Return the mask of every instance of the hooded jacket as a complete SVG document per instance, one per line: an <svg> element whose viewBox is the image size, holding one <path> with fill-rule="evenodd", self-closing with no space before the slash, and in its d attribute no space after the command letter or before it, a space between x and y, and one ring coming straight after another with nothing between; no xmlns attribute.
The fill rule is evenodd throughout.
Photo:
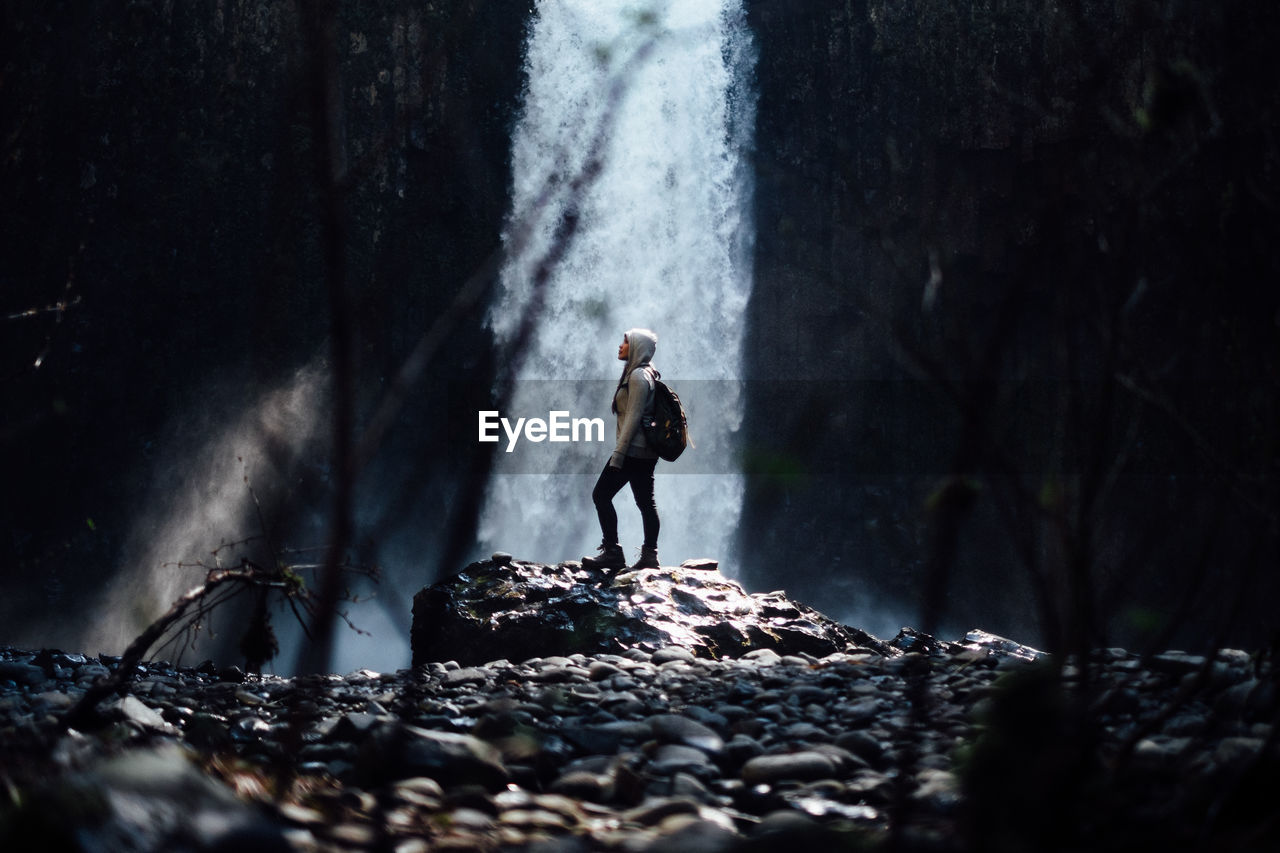
<svg viewBox="0 0 1280 853"><path fill-rule="evenodd" d="M651 407L655 388L651 362L657 343L656 333L646 329L631 329L625 333L629 346L629 355L614 396L613 409L617 415L616 445L609 463L612 467L621 467L626 456L650 459L658 459L658 454L650 448L641 427L643 413Z"/></svg>

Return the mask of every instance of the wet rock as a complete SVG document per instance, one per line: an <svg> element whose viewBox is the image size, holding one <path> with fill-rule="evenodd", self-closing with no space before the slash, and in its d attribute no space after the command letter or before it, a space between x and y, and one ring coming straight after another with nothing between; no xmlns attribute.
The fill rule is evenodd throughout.
<svg viewBox="0 0 1280 853"><path fill-rule="evenodd" d="M382 724L360 745L356 760L356 776L366 787L421 776L430 777L445 788L474 785L490 791L499 790L507 784L509 774L502 761L501 754L494 746L469 735L439 731L432 731L396 722Z"/></svg>
<svg viewBox="0 0 1280 853"><path fill-rule="evenodd" d="M487 678L487 674L482 670L470 667L449 671L442 680L443 685L447 687L452 687L461 685L483 683Z"/></svg>
<svg viewBox="0 0 1280 853"><path fill-rule="evenodd" d="M41 685L46 679L45 671L38 666L19 661L0 661L0 681L11 681L17 685L36 686Z"/></svg>
<svg viewBox="0 0 1280 853"><path fill-rule="evenodd" d="M648 800L640 806L624 812L620 815L622 820L645 826L657 825L670 816L683 814L690 815L697 815L700 810L700 804L694 800L682 797L661 797Z"/></svg>
<svg viewBox="0 0 1280 853"><path fill-rule="evenodd" d="M859 757L873 767L883 768L886 757L886 753L883 742L863 730L843 732L835 738L834 744L846 750Z"/></svg>
<svg viewBox="0 0 1280 853"><path fill-rule="evenodd" d="M1029 661L1034 661L1046 657L1045 653L1003 637L978 629L974 629L966 633L964 640L954 645L962 649L990 652L1002 658L1012 658Z"/></svg>
<svg viewBox="0 0 1280 853"><path fill-rule="evenodd" d="M737 835L722 823L699 817L682 820L679 815L660 827L662 834L642 849L648 853L712 853L731 850L738 840Z"/></svg>
<svg viewBox="0 0 1280 853"><path fill-rule="evenodd" d="M660 649L654 652L651 659L654 664L662 664L676 661L687 662L691 662L695 660L693 652L686 648L679 646L669 646Z"/></svg>
<svg viewBox="0 0 1280 853"><path fill-rule="evenodd" d="M663 744L657 748L655 755L648 768L650 772L659 775L669 776L682 772L698 775L714 775L715 769L705 752L696 748L675 744Z"/></svg>
<svg viewBox="0 0 1280 853"><path fill-rule="evenodd" d="M1205 666L1206 660L1203 656L1191 655L1181 651L1170 651L1153 656L1150 661L1150 667L1156 671L1179 676L1196 672Z"/></svg>
<svg viewBox="0 0 1280 853"><path fill-rule="evenodd" d="M680 744L698 749L713 757L717 756L723 751L724 741L716 732L702 724L683 716L667 714L650 717L649 723L654 736L661 742Z"/></svg>
<svg viewBox="0 0 1280 853"><path fill-rule="evenodd" d="M380 723L384 722L386 718L380 715L360 712L347 713L325 727L325 740L343 742L359 740L377 727Z"/></svg>
<svg viewBox="0 0 1280 853"><path fill-rule="evenodd" d="M832 778L836 771L835 763L827 756L812 750L786 754L759 756L746 762L739 774L742 780L749 785L769 784L786 780L802 781Z"/></svg>
<svg viewBox="0 0 1280 853"><path fill-rule="evenodd" d="M726 743L723 754L723 762L732 769L739 768L750 760L764 754L764 748L757 740L743 733L737 733Z"/></svg>
<svg viewBox="0 0 1280 853"><path fill-rule="evenodd" d="M595 661L589 668L589 676L592 681L602 681L623 673L623 670L612 664L602 661Z"/></svg>
<svg viewBox="0 0 1280 853"><path fill-rule="evenodd" d="M237 666L230 666L222 669L218 672L218 680L231 683L243 683L246 679L246 674Z"/></svg>
<svg viewBox="0 0 1280 853"><path fill-rule="evenodd" d="M551 792L579 799L603 803L611 800L614 792L612 779L609 775L581 770L574 770L565 773L555 779L549 787Z"/></svg>
<svg viewBox="0 0 1280 853"><path fill-rule="evenodd" d="M585 752L593 754L613 754L624 744L642 742L651 735L651 730L646 724L630 721L620 720L605 723L584 725L570 724L564 725L560 732L562 736Z"/></svg>
<svg viewBox="0 0 1280 853"><path fill-rule="evenodd" d="M1255 678L1249 678L1222 691L1214 701L1214 707L1219 713L1251 719L1259 718L1276 705L1276 684L1271 681L1261 681Z"/></svg>
<svg viewBox="0 0 1280 853"><path fill-rule="evenodd" d="M1219 662L1242 669L1248 668L1253 662L1253 657L1246 651L1239 649L1219 649L1216 654L1216 658Z"/></svg>
<svg viewBox="0 0 1280 853"><path fill-rule="evenodd" d="M1225 768L1237 769L1256 759L1263 749L1265 741L1259 738L1249 737L1228 737L1222 739L1219 743L1213 757L1218 765Z"/></svg>
<svg viewBox="0 0 1280 853"><path fill-rule="evenodd" d="M676 772L671 779L670 792L672 796L689 798L704 803L712 804L716 803L716 797L703 781L692 775L682 772Z"/></svg>
<svg viewBox="0 0 1280 853"><path fill-rule="evenodd" d="M226 726L215 717L209 714L199 713L192 716L185 726L184 735L186 742L198 749L210 752L214 752L230 749L234 742Z"/></svg>
<svg viewBox="0 0 1280 853"><path fill-rule="evenodd" d="M511 559L491 559L467 566L462 572L422 590L415 596L412 641L414 665L449 659L468 666L508 656L512 648L539 657L680 648L701 659L737 657L764 647L785 654L807 653L819 657L838 652L867 648L874 638L835 623L813 609L787 599L784 593L747 594L738 583L720 574L712 561L692 561L686 566L623 572L608 582L570 562L554 566Z"/></svg>
<svg viewBox="0 0 1280 853"><path fill-rule="evenodd" d="M742 660L752 661L767 666L776 664L781 661L781 656L771 648L763 648L751 651L742 656Z"/></svg>
<svg viewBox="0 0 1280 853"><path fill-rule="evenodd" d="M935 811L946 812L953 810L959 805L961 796L959 782L955 775L949 771L927 767L917 774L918 787L914 795L916 799Z"/></svg>
<svg viewBox="0 0 1280 853"><path fill-rule="evenodd" d="M889 641L890 646L900 652L908 653L912 652L930 654L944 652L946 647L932 636L908 627L903 627L894 638Z"/></svg>
<svg viewBox="0 0 1280 853"><path fill-rule="evenodd" d="M1142 739L1135 745L1133 754L1135 761L1139 762L1146 766L1157 767L1174 764L1190 744L1189 738L1183 738L1162 736Z"/></svg>
<svg viewBox="0 0 1280 853"><path fill-rule="evenodd" d="M271 733L270 724L260 717L249 715L236 719L229 728L229 735L233 741L241 743L251 743L260 741Z"/></svg>
<svg viewBox="0 0 1280 853"><path fill-rule="evenodd" d="M966 663L978 663L990 656L993 662L1014 664L1039 660L1046 656L1044 652L980 629L974 629L968 632L962 641L954 642L943 641L915 629L904 626L887 645L898 652L925 656L936 655L960 656Z"/></svg>
<svg viewBox="0 0 1280 853"><path fill-rule="evenodd" d="M145 728L162 729L168 726L161 714L146 705L134 696L126 696L103 705L103 709L108 715L110 719L123 720Z"/></svg>
<svg viewBox="0 0 1280 853"><path fill-rule="evenodd" d="M241 853L287 853L290 849L280 828L241 801L224 786L197 770L182 748L169 746L158 749L140 749L96 763L85 771L49 783L32 793L1 839L13 850L59 849L152 851L189 850L235 850Z"/></svg>

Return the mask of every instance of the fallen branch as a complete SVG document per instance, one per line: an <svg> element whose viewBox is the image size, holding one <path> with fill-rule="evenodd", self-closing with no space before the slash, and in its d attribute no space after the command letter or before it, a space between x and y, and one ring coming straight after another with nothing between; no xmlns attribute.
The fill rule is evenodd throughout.
<svg viewBox="0 0 1280 853"><path fill-rule="evenodd" d="M150 648L181 620L192 606L202 605L214 591L225 585L238 583L260 588L287 588L289 583L277 575L271 575L247 560L243 560L239 568L210 571L204 584L192 589L177 599L167 612L153 622L128 646L115 670L107 677L98 679L85 693L80 700L61 720L62 729L81 727L95 719L97 705L110 695L123 692L136 674L138 667Z"/></svg>

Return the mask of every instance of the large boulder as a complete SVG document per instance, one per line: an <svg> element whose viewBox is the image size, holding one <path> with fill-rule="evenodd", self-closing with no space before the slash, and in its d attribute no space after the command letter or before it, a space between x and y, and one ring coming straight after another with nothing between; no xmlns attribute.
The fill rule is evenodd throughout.
<svg viewBox="0 0 1280 853"><path fill-rule="evenodd" d="M420 591L414 598L412 638L413 664L450 660L469 665L493 660L624 651L632 647L650 651L663 647L681 647L700 658L738 657L758 649L818 655L861 650L892 656L900 651L861 630L841 625L780 592L748 594L738 583L720 573L714 560L690 560L679 566L621 572L613 577L585 569L577 561L550 565L517 560L500 553Z"/></svg>

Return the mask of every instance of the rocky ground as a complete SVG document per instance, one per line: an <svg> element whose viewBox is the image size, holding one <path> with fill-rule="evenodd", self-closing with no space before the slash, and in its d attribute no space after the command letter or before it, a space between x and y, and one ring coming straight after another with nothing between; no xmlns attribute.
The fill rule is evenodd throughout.
<svg viewBox="0 0 1280 853"><path fill-rule="evenodd" d="M109 701L85 731L60 731L60 718L89 684L119 663L113 658L9 649L0 654L0 739L5 787L0 848L104 850L498 850L774 850L810 843L816 849L868 849L893 840L903 849L961 850L1135 849L1274 849L1278 830L1266 783L1277 778L1271 667L1240 651L1223 650L1210 660L1172 652L1144 661L1118 650L1100 652L1085 672L1006 651L995 641L943 645L905 633L897 644L914 650L890 657L866 651L816 657L757 650L738 660L700 660L684 648L495 661L470 667L444 661L397 672L299 678L247 677L236 668L140 666L131 694Z"/></svg>
<svg viewBox="0 0 1280 853"><path fill-rule="evenodd" d="M413 669L285 679L212 665L137 664L126 695L110 693L86 714L75 706L91 686L127 665L118 658L9 649L0 654L0 746L4 759L0 849L106 851L233 850L325 851L520 850L723 851L877 849L936 851L1274 849L1280 837L1268 792L1280 778L1275 742L1276 682L1268 657L1225 649L1208 658L1173 652L1142 659L1118 649L1098 651L1088 662L1063 661L978 630L953 643L905 629L889 642L831 620L780 592L749 594L709 560L601 576L572 562L551 566L497 554L423 590L414 600Z"/></svg>

